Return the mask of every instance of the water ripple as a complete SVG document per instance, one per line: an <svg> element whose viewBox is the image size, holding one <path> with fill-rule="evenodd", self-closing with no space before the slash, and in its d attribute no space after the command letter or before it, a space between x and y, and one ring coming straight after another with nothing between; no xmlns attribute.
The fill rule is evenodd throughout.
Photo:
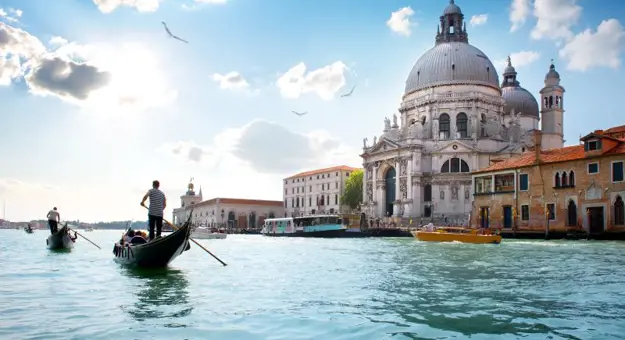
<svg viewBox="0 0 625 340"><path fill-rule="evenodd" d="M625 339L625 271L624 242L505 241L500 245L439 244L418 242L412 239L374 239L328 240L289 239L231 235L225 240L200 240L230 265L224 268L197 247L177 259L168 270L141 271L124 268L112 261L111 244L119 236L118 232L97 231L86 235L107 250L99 250L82 240L71 252L57 253L45 250L46 232L0 231L0 339L207 339L245 339L551 339Z"/></svg>

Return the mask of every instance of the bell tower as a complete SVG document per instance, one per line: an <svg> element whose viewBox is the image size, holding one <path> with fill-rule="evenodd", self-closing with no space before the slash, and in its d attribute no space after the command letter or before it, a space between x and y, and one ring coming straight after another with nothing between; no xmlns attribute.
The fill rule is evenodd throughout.
<svg viewBox="0 0 625 340"><path fill-rule="evenodd" d="M563 130L563 116L564 112L563 103L563 95L565 90L560 84L560 78L559 74L556 70L552 59L551 64L544 80L544 87L540 90L541 98L541 110L542 150L544 150L564 147Z"/></svg>
<svg viewBox="0 0 625 340"><path fill-rule="evenodd" d="M180 197L181 199L181 208L185 208L193 204L200 203L202 200L201 192L200 195L196 195L195 191L194 190L193 178L191 178L187 187L187 190L185 194Z"/></svg>

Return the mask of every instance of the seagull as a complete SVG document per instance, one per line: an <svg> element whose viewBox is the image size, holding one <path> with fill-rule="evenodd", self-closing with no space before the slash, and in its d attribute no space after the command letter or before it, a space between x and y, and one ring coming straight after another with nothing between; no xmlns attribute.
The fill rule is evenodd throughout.
<svg viewBox="0 0 625 340"><path fill-rule="evenodd" d="M189 42L185 40L172 34L167 25L165 22L162 22L163 25L166 31L170 37L176 39L185 43L187 43Z"/></svg>
<svg viewBox="0 0 625 340"><path fill-rule="evenodd" d="M307 112L303 112L299 113L301 112L292 111L293 113L299 116L303 116L303 115L307 114Z"/></svg>
<svg viewBox="0 0 625 340"><path fill-rule="evenodd" d="M350 91L347 93L340 96L342 97L346 97L351 96L356 86L354 85Z"/></svg>

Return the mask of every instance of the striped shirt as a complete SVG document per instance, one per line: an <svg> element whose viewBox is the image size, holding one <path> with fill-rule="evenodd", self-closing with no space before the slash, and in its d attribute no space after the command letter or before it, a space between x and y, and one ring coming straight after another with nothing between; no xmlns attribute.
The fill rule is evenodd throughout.
<svg viewBox="0 0 625 340"><path fill-rule="evenodd" d="M165 207L165 196L163 192L158 189L151 188L148 192L149 199L150 201L148 214L155 216L163 217L163 211Z"/></svg>

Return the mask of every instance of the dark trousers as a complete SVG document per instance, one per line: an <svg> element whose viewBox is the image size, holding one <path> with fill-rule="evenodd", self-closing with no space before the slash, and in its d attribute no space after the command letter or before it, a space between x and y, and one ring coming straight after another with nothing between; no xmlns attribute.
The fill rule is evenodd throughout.
<svg viewBox="0 0 625 340"><path fill-rule="evenodd" d="M149 239L152 240L155 238L155 226L156 228L156 236L160 236L161 234L163 221L163 217L161 216L148 215L149 231Z"/></svg>
<svg viewBox="0 0 625 340"><path fill-rule="evenodd" d="M53 234L57 232L58 230L58 222L55 220L48 220L49 225L51 233Z"/></svg>

